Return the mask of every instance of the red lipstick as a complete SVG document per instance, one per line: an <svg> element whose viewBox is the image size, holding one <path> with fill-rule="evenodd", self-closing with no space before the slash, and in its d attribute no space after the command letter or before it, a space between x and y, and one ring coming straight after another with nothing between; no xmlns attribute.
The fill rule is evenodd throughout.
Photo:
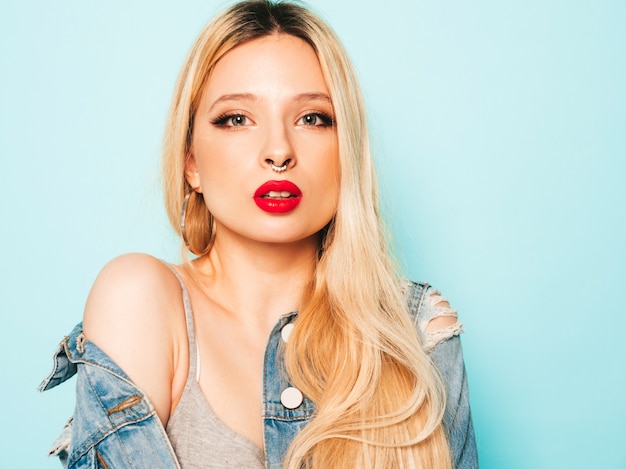
<svg viewBox="0 0 626 469"><path fill-rule="evenodd" d="M286 180L274 181L268 181L260 186L254 193L254 200L258 207L267 212L272 213L287 213L295 209L302 199L302 193L298 186L291 182Z"/></svg>

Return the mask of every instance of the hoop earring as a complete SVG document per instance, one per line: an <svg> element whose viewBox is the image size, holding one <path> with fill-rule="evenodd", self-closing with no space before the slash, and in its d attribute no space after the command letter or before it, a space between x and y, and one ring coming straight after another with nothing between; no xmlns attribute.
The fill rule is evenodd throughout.
<svg viewBox="0 0 626 469"><path fill-rule="evenodd" d="M209 231L205 246L199 250L196 250L190 243L186 228L186 218L190 200L192 195L199 196L199 193L192 189L185 196L183 200L180 221L180 227L182 238L187 249L196 256L201 256L207 253L212 247L215 237L215 230L214 219L211 213L207 209L208 221L208 229Z"/></svg>
<svg viewBox="0 0 626 469"><path fill-rule="evenodd" d="M187 208L189 200L191 196L195 191L191 190L185 196L182 204L182 208L180 220L180 227L183 240L187 249L194 254L197 254L190 245L188 239L185 226L187 213Z"/></svg>

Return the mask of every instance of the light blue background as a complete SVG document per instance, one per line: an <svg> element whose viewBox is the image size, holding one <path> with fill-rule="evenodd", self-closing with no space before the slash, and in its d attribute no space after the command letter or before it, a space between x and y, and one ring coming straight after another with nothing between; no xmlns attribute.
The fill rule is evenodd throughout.
<svg viewBox="0 0 626 469"><path fill-rule="evenodd" d="M626 366L624 288L626 265L626 6L624 0L416 1L379 2L326 0L311 2L342 37L358 69L366 95L385 204L400 257L410 275L438 286L460 312L466 327L464 342L482 468L626 468ZM49 370L53 348L80 318L84 301L96 273L108 259L126 251L144 251L176 261L179 250L163 215L158 176L160 141L167 106L179 66L202 24L226 3L205 1L164 2L4 0L0 7L1 68L0 87L0 189L2 249L0 349L2 358L0 468L60 467L44 453L73 408L72 383L39 396L34 389Z"/></svg>

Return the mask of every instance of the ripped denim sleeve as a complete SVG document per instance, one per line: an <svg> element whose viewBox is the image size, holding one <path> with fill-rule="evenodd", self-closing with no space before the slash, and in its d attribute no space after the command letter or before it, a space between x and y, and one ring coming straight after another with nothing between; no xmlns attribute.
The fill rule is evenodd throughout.
<svg viewBox="0 0 626 469"><path fill-rule="evenodd" d="M452 337L460 335L463 331L463 325L457 318L457 311L452 308L446 298L442 296L439 291L431 287L427 287L423 295L422 302L416 319L419 331L422 338L422 346L426 353L430 353L437 345ZM427 329L431 321L443 317L451 317L457 320L448 327Z"/></svg>
<svg viewBox="0 0 626 469"><path fill-rule="evenodd" d="M443 424L448 434L454 469L477 469L479 466L472 418L469 401L468 385L461 343L459 335L463 332L463 327L457 318L457 313L442 294L428 284L409 282L406 294L410 311L421 339L423 348L439 373L445 386L446 402ZM441 317L454 318L453 323L440 328L435 324L428 330L430 322Z"/></svg>

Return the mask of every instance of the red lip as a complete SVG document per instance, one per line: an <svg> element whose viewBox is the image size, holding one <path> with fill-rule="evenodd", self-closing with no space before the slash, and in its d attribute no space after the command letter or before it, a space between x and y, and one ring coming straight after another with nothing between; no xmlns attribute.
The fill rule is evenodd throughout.
<svg viewBox="0 0 626 469"><path fill-rule="evenodd" d="M302 198L302 193L298 186L291 182L286 180L271 180L261 185L254 193L254 200L258 207L267 212L272 213L287 213L295 209L299 204ZM273 191L276 192L289 192L290 196L286 198L269 197L269 193Z"/></svg>

